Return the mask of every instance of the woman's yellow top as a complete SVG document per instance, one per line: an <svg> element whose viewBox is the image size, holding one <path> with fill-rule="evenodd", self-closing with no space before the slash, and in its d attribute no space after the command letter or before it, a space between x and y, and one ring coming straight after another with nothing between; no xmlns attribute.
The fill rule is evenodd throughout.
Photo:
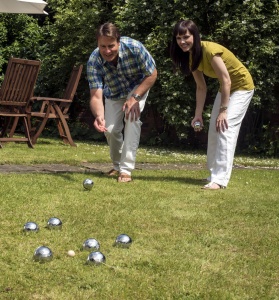
<svg viewBox="0 0 279 300"><path fill-rule="evenodd" d="M207 76L213 78L218 78L214 70L211 65L211 61L214 56L219 55L224 62L230 76L231 82L231 93L240 90L250 90L254 89L254 85L253 80L249 72L245 66L239 61L233 53L226 48L216 43L207 41L201 41L202 49L202 59L197 69L202 72Z"/></svg>

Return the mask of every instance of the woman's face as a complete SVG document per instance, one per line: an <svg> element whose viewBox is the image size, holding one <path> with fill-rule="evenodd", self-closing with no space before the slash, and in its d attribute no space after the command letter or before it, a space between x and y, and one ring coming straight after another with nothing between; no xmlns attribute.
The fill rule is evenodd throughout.
<svg viewBox="0 0 279 300"><path fill-rule="evenodd" d="M176 40L178 45L182 50L184 52L191 52L191 50L193 46L193 35L189 32L188 28L187 31L182 35L178 35L176 36Z"/></svg>

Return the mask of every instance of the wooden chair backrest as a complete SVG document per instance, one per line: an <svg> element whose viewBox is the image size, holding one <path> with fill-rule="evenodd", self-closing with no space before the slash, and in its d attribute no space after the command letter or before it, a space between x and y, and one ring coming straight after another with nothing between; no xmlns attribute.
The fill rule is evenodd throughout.
<svg viewBox="0 0 279 300"><path fill-rule="evenodd" d="M81 66L74 66L71 73L70 78L69 80L63 96L63 99L66 99L72 101L67 103L65 103L61 102L60 107L63 114L67 114L70 106L75 94L81 77L83 66L84 65L79 65Z"/></svg>
<svg viewBox="0 0 279 300"><path fill-rule="evenodd" d="M25 106L32 96L33 96L34 88L40 68L42 62L35 60L31 60L15 58L10 58L8 64L5 74L3 83L1 87L0 94L0 105L19 106Z"/></svg>

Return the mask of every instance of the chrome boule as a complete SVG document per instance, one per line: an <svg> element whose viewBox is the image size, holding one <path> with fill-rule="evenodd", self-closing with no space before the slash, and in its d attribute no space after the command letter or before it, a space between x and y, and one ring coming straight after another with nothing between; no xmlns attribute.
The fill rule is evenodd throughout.
<svg viewBox="0 0 279 300"><path fill-rule="evenodd" d="M132 242L132 239L126 234L121 234L117 236L115 241L114 246L125 248L129 248Z"/></svg>
<svg viewBox="0 0 279 300"><path fill-rule="evenodd" d="M201 130L201 122L197 121L194 123L194 130L198 131Z"/></svg>
<svg viewBox="0 0 279 300"><path fill-rule="evenodd" d="M85 240L83 244L83 250L86 250L90 251L94 250L98 250L100 249L100 245L98 241L97 240L93 238L88 238L90 239Z"/></svg>
<svg viewBox="0 0 279 300"><path fill-rule="evenodd" d="M89 179L85 179L83 182L83 186L85 190L91 190L94 184L93 180Z"/></svg>
<svg viewBox="0 0 279 300"><path fill-rule="evenodd" d="M24 226L23 231L28 232L38 232L39 230L39 226L34 222L27 222Z"/></svg>
<svg viewBox="0 0 279 300"><path fill-rule="evenodd" d="M59 218L53 217L49 219L47 223L47 228L52 229L62 229L62 222Z"/></svg>
<svg viewBox="0 0 279 300"><path fill-rule="evenodd" d="M102 264L106 262L106 258L101 252L95 251L97 252L92 252L88 255L87 262L89 264L98 265Z"/></svg>
<svg viewBox="0 0 279 300"><path fill-rule="evenodd" d="M38 262L46 262L51 261L53 257L53 253L52 252L49 248L44 246L41 246L37 248L34 253L33 259Z"/></svg>

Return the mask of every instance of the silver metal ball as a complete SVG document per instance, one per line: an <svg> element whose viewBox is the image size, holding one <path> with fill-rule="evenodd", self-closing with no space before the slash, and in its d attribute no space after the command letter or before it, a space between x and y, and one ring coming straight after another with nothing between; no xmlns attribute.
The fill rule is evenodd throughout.
<svg viewBox="0 0 279 300"><path fill-rule="evenodd" d="M34 222L27 222L24 226L23 231L28 232L38 232L39 230L39 226Z"/></svg>
<svg viewBox="0 0 279 300"><path fill-rule="evenodd" d="M84 189L89 190L91 190L94 184L93 180L89 179L85 179L83 182L83 185Z"/></svg>
<svg viewBox="0 0 279 300"><path fill-rule="evenodd" d="M33 259L38 262L46 262L51 261L53 257L53 253L52 252L49 248L44 246L41 246L37 248L34 253Z"/></svg>
<svg viewBox="0 0 279 300"><path fill-rule="evenodd" d="M196 130L200 130L201 128L201 122L197 121L194 123L194 129Z"/></svg>
<svg viewBox="0 0 279 300"><path fill-rule="evenodd" d="M102 253L97 251L98 252L91 252L88 257L87 260L87 262L88 264L99 265L106 262L106 258Z"/></svg>
<svg viewBox="0 0 279 300"><path fill-rule="evenodd" d="M97 240L93 238L90 238L85 241L84 241L83 245L83 249L86 250L90 251L94 250L98 250L100 249L100 245L98 241Z"/></svg>
<svg viewBox="0 0 279 300"><path fill-rule="evenodd" d="M117 236L115 241L114 246L125 248L129 248L132 242L132 239L126 234L121 234Z"/></svg>
<svg viewBox="0 0 279 300"><path fill-rule="evenodd" d="M52 229L62 229L62 222L59 218L53 217L49 219L47 223L47 228Z"/></svg>

